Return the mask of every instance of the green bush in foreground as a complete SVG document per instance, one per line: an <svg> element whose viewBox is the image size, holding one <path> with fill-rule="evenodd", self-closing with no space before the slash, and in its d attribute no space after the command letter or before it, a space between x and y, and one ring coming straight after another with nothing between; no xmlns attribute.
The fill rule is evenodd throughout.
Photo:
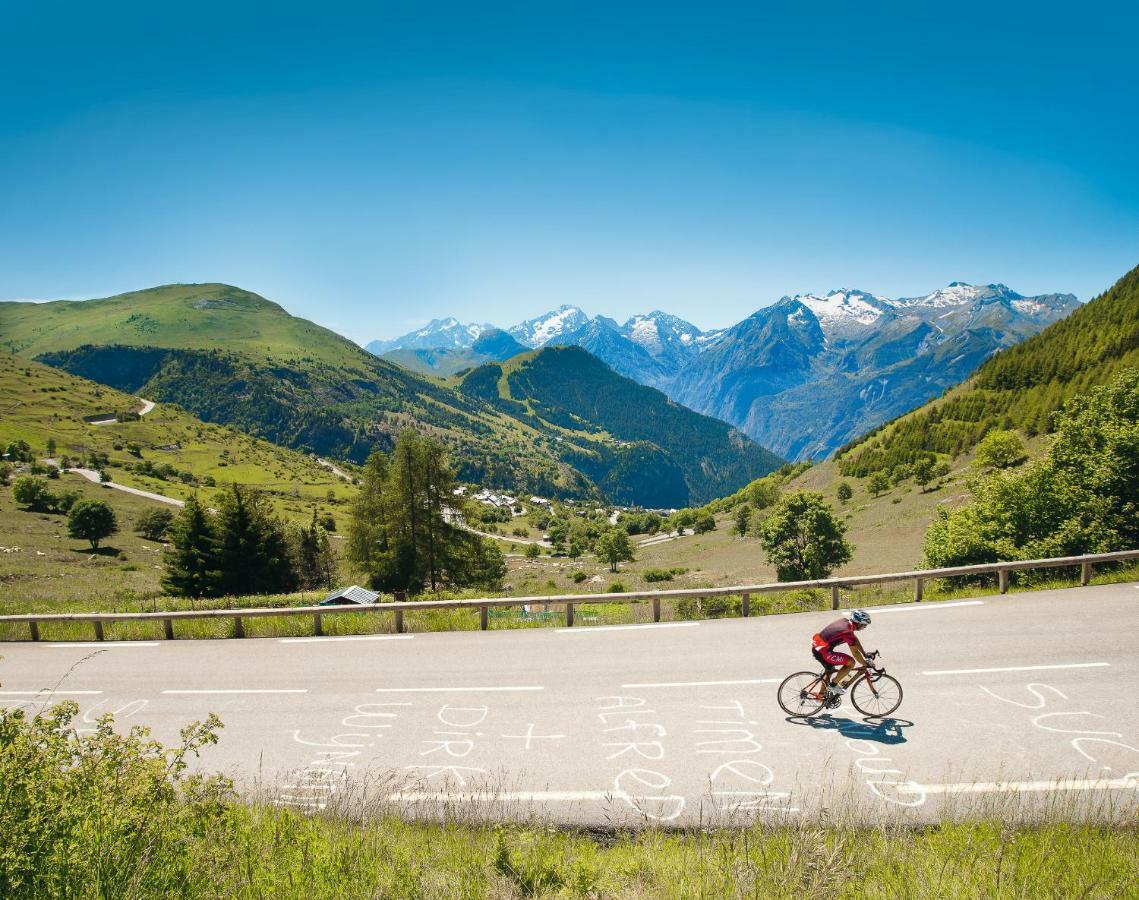
<svg viewBox="0 0 1139 900"><path fill-rule="evenodd" d="M186 758L216 740L217 719L186 728L179 748L166 750L139 729L116 735L107 716L91 734L72 729L75 703L65 703L34 717L12 709L0 713L0 896L6 898L293 898L734 897L841 898L881 897L998 898L1133 896L1139 885L1139 843L1135 828L1053 822L1031 828L989 821L922 828L844 825L797 824L667 832L655 829L596 835L531 825L489 827L459 822L418 824L400 820L390 808L351 816L306 815L290 810L237 802L226 780L187 775Z"/></svg>

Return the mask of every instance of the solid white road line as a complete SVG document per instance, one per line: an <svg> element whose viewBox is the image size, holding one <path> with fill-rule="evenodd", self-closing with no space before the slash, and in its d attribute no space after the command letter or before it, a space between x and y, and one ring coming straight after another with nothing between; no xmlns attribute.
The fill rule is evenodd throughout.
<svg viewBox="0 0 1139 900"><path fill-rule="evenodd" d="M414 639L414 635L404 634L402 635L368 635L299 637L278 639L278 643L331 643L345 641L375 641L408 640Z"/></svg>
<svg viewBox="0 0 1139 900"><path fill-rule="evenodd" d="M901 793L924 794L963 794L1082 791L1123 790L1139 790L1139 778L1122 778L1120 779L1056 779L1049 781L998 782L978 783L934 784L907 783L895 785L895 789Z"/></svg>
<svg viewBox="0 0 1139 900"><path fill-rule="evenodd" d="M307 693L309 689L175 689L173 690L163 690L161 694L172 695L200 695L223 694L300 694Z"/></svg>
<svg viewBox="0 0 1139 900"><path fill-rule="evenodd" d="M865 608L870 611L872 616L888 613L896 613L910 611L932 610L959 607L985 605L983 600L966 600L964 601L940 602L928 602L917 604L892 607L893 606L870 606Z"/></svg>
<svg viewBox="0 0 1139 900"><path fill-rule="evenodd" d="M79 642L57 643L45 644L44 646L52 648L87 648L116 649L140 647L151 647L160 645L161 641L122 641L118 642Z"/></svg>
<svg viewBox="0 0 1139 900"><path fill-rule="evenodd" d="M671 688L738 685L761 684L775 684L780 683L782 679L776 678L767 678L765 679L723 680L713 681L672 682L652 683L636 683L622 684L621 687L625 689L640 688Z"/></svg>
<svg viewBox="0 0 1139 900"><path fill-rule="evenodd" d="M1092 662L1087 663L1037 665L947 670L922 671L922 675L931 676L966 674L979 674L1009 672L1093 668L1107 667L1111 664L1105 662Z"/></svg>
<svg viewBox="0 0 1139 900"><path fill-rule="evenodd" d="M609 631L621 631L634 630L638 631L663 628L688 627L697 627L700 622L668 622L666 623L654 623L623 625L601 626L562 627L554 630L559 633L580 633L578 634Z"/></svg>
<svg viewBox="0 0 1139 900"><path fill-rule="evenodd" d="M472 687L468 686L456 687L380 687L376 688L376 694L480 694L497 690L547 690L540 685L515 685L504 687Z"/></svg>
<svg viewBox="0 0 1139 900"><path fill-rule="evenodd" d="M37 691L14 691L12 690L0 691L0 696L30 696L47 695L70 696L82 696L99 695L104 692L101 690L60 690L42 689Z"/></svg>

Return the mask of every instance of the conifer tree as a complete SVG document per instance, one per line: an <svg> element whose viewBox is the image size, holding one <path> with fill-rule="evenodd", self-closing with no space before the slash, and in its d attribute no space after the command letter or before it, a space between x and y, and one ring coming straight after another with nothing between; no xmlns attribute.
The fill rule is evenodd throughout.
<svg viewBox="0 0 1139 900"><path fill-rule="evenodd" d="M195 598L215 595L220 581L217 565L216 538L212 522L196 496L191 494L182 510L174 520L169 531L170 547L165 556L165 571L162 578L162 586L167 593Z"/></svg>

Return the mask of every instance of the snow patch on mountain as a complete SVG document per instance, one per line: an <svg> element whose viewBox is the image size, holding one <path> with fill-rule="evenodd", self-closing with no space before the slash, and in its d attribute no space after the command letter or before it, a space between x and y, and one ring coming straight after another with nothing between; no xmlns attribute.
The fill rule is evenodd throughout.
<svg viewBox="0 0 1139 900"><path fill-rule="evenodd" d="M573 305L562 305L558 309L519 324L509 329L508 333L515 337L520 343L533 348L537 348L552 342L561 336L579 329L590 320L583 311Z"/></svg>
<svg viewBox="0 0 1139 900"><path fill-rule="evenodd" d="M893 304L887 299L855 290L834 290L822 297L809 294L797 295L793 298L811 311L824 329L829 325L853 323L864 325L874 324Z"/></svg>

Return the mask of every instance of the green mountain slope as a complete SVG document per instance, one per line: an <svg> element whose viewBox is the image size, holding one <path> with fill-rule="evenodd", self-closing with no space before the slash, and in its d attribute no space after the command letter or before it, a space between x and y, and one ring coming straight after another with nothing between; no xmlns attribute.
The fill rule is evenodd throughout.
<svg viewBox="0 0 1139 900"><path fill-rule="evenodd" d="M1053 415L1069 398L1108 381L1121 368L1139 366L1139 267L1126 274L1109 290L1036 335L986 361L968 381L935 400L844 447L836 455L842 474L862 476L933 454L956 456L972 448L992 428L1016 428L1030 436L1051 431Z"/></svg>
<svg viewBox="0 0 1139 900"><path fill-rule="evenodd" d="M161 403L143 417L92 425L90 420L138 410L142 405L135 397L45 365L20 359L0 350L0 447L19 440L28 443L37 459L47 455L46 442L54 440L56 458L70 457L77 466L83 467L92 453L101 458L115 482L181 500L197 490L209 504L213 493L231 482L253 486L271 495L282 512L304 519L315 504L326 504L330 490L335 500L346 500L356 490L310 456L241 433L225 426L205 423L173 404Z"/></svg>
<svg viewBox="0 0 1139 900"><path fill-rule="evenodd" d="M408 371L376 357L331 331L290 315L279 306L249 292L225 285L168 285L90 302L0 303L0 347L116 388L182 406L204 420L231 425L281 445L359 463L375 445L387 450L400 430L412 426L432 433L449 444L462 479L510 489L555 496L594 496L611 493L627 502L682 505L720 484L730 491L766 470L766 456L752 443L739 440L727 426L714 425L699 445L709 451L708 474L681 476L678 470L657 471L666 462L643 446L626 452L597 451L594 436L607 426L578 415L574 420L549 397L545 416L524 405L508 405ZM570 452L565 444L584 447L585 453ZM659 491L662 476L671 490Z"/></svg>
<svg viewBox="0 0 1139 900"><path fill-rule="evenodd" d="M662 507L706 502L779 467L783 461L723 422L694 412L669 400L664 394L619 375L580 347L551 347L520 355L502 365L487 364L463 377L459 390L471 396L476 396L524 421L538 421L568 432L588 432L590 441L560 439L553 448L561 459L588 474L617 502Z"/></svg>

